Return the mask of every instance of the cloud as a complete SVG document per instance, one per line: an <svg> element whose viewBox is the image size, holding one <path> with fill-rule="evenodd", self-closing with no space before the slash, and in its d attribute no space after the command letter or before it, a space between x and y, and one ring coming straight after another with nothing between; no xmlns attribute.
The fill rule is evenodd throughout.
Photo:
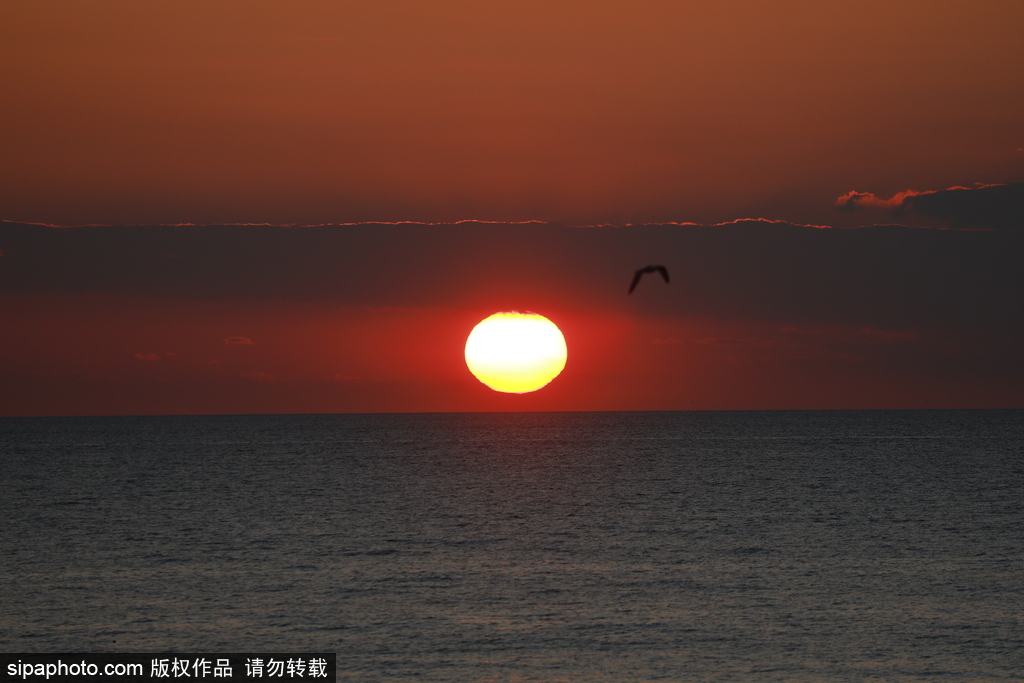
<svg viewBox="0 0 1024 683"><path fill-rule="evenodd" d="M759 337L708 337L706 338L695 338L691 341L696 344L710 346L735 347L765 347L769 348L781 346L779 340Z"/></svg>
<svg viewBox="0 0 1024 683"><path fill-rule="evenodd" d="M869 325L856 329L852 329L841 326L813 327L807 328L792 326L786 326L782 328L783 332L795 335L850 339L868 343L895 343L915 340L919 337L915 333L907 331L879 329Z"/></svg>
<svg viewBox="0 0 1024 683"><path fill-rule="evenodd" d="M263 383L272 383L276 382L278 378L274 374L263 372L254 372L252 373L244 373L241 377Z"/></svg>
<svg viewBox="0 0 1024 683"><path fill-rule="evenodd" d="M918 335L912 332L900 331L882 330L867 326L857 331L865 338L880 343L897 343L918 340Z"/></svg>
<svg viewBox="0 0 1024 683"><path fill-rule="evenodd" d="M1000 185L990 185L973 188L956 188L930 193L924 193L907 199L912 209L927 215L947 219L955 225L965 227L1009 228L1024 229L1024 182Z"/></svg>
<svg viewBox="0 0 1024 683"><path fill-rule="evenodd" d="M956 227L975 228L1024 229L1024 183L980 185L972 188L964 187L954 187L936 191L921 191L909 190L898 193L887 199L868 193L852 191L837 198L835 207L845 211L852 211L863 208L875 208L886 209L896 213L917 213L928 217L941 219Z"/></svg>
<svg viewBox="0 0 1024 683"><path fill-rule="evenodd" d="M238 336L234 336L223 339L223 343L226 345L254 345L254 343L251 339L244 337Z"/></svg>
<svg viewBox="0 0 1024 683"><path fill-rule="evenodd" d="M852 211L862 208L875 208L896 209L903 208L906 198L922 194L913 190L908 190L894 195L888 200L869 192L861 192L851 191L837 198L835 205L838 209L845 211Z"/></svg>
<svg viewBox="0 0 1024 683"><path fill-rule="evenodd" d="M139 353L134 354L134 358L141 361L145 361L149 362L161 360L159 354L155 353L149 353L147 354Z"/></svg>

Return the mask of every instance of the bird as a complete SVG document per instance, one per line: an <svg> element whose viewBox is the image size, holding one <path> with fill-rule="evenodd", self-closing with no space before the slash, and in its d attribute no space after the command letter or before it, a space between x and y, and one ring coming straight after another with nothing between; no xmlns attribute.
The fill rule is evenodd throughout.
<svg viewBox="0 0 1024 683"><path fill-rule="evenodd" d="M649 265L636 271L629 289L628 294L631 294L639 282L642 276L646 273L660 272L666 283L669 283L669 275L667 269L662 265Z"/></svg>

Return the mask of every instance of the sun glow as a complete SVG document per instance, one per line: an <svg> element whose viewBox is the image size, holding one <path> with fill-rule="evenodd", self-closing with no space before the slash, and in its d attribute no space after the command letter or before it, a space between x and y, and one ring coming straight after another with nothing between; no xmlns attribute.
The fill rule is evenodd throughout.
<svg viewBox="0 0 1024 683"><path fill-rule="evenodd" d="M558 327L544 316L532 313L502 312L493 314L476 325L466 341L465 356L467 365L474 376L493 390L508 393L527 393L540 389L560 374L566 364L567 349L564 337Z"/></svg>

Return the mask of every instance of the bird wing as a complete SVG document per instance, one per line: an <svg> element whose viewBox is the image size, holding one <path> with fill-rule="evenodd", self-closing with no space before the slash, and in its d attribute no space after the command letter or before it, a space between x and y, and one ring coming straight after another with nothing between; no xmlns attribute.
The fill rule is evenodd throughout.
<svg viewBox="0 0 1024 683"><path fill-rule="evenodd" d="M660 273L664 279L666 283L669 283L669 275L667 269L663 266L657 266L657 269Z"/></svg>
<svg viewBox="0 0 1024 683"><path fill-rule="evenodd" d="M631 284L627 293L630 294L633 292L641 278L643 273L643 270L636 271Z"/></svg>

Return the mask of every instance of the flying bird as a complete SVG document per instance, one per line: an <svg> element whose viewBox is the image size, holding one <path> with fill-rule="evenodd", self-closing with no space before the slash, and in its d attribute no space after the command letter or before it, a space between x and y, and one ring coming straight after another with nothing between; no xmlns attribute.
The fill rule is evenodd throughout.
<svg viewBox="0 0 1024 683"><path fill-rule="evenodd" d="M649 265L636 271L629 289L628 294L631 294L636 287L642 277L646 273L660 272L666 283L669 283L669 275L667 269L662 265Z"/></svg>

